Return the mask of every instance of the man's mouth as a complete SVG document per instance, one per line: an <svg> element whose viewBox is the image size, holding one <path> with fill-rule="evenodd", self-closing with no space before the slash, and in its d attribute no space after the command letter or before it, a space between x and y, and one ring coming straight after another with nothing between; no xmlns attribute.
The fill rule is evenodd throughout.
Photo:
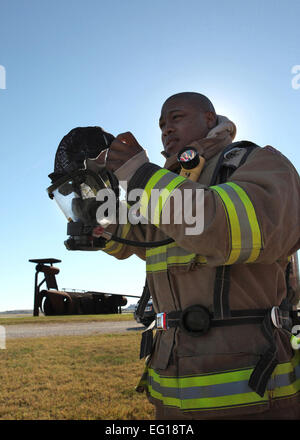
<svg viewBox="0 0 300 440"><path fill-rule="evenodd" d="M177 138L175 137L170 137L166 139L166 144L165 142L166 147L170 145L169 144L173 143L177 141Z"/></svg>
<svg viewBox="0 0 300 440"><path fill-rule="evenodd" d="M175 137L169 137L171 138L167 138L165 144L165 149L168 153L169 150L172 150L178 141L179 140Z"/></svg>
<svg viewBox="0 0 300 440"><path fill-rule="evenodd" d="M165 145L164 144L164 149L168 155L172 155L176 153L178 151L179 139L174 137L167 139Z"/></svg>

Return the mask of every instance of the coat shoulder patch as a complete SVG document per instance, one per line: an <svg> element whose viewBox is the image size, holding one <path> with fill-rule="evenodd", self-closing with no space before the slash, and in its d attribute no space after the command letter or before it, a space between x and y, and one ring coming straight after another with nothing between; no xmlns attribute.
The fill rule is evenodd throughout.
<svg viewBox="0 0 300 440"><path fill-rule="evenodd" d="M235 147L227 152L226 154L225 152L223 164L225 166L232 166L236 168L240 165L239 164L241 161L247 150L246 148L241 148Z"/></svg>
<svg viewBox="0 0 300 440"><path fill-rule="evenodd" d="M275 148L271 146L268 145L266 146L262 149L267 150L275 154L279 155L283 157L285 157L280 151Z"/></svg>

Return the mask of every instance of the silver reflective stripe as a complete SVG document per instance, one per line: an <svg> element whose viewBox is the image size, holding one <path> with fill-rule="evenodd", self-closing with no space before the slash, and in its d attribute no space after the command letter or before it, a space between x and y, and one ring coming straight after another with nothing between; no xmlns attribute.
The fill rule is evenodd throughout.
<svg viewBox="0 0 300 440"><path fill-rule="evenodd" d="M147 210L147 214L146 218L149 220L150 218L152 223L154 212L154 211L157 204L159 195L159 191L163 190L174 178L174 177L173 173L168 173L164 175L160 178L160 179L154 186L151 191L148 203ZM153 193L153 190L157 190L155 191Z"/></svg>
<svg viewBox="0 0 300 440"><path fill-rule="evenodd" d="M225 212L228 225L228 230L230 241L231 250L225 265L231 265L237 263L253 263L259 256L260 252L263 247L263 240L254 206L251 200L244 189L240 186L233 182L226 183L210 187L214 191L216 191L221 199Z"/></svg>
<svg viewBox="0 0 300 440"><path fill-rule="evenodd" d="M240 382L223 383L215 385L198 386L181 388L177 388L163 387L150 376L149 379L149 383L155 391L161 394L166 397L172 397L177 398L182 400L191 399L196 399L217 397L230 395L241 394L252 392L248 385L248 380L238 381Z"/></svg>
<svg viewBox="0 0 300 440"><path fill-rule="evenodd" d="M154 264L167 261L166 260L166 252L162 253L150 256L147 257L147 264Z"/></svg>
<svg viewBox="0 0 300 440"><path fill-rule="evenodd" d="M180 247L173 243L172 244L167 246L167 252L168 256L184 256L188 255L195 256L195 254Z"/></svg>
<svg viewBox="0 0 300 440"><path fill-rule="evenodd" d="M288 373L284 374L280 374L276 375L275 382L276 387L281 387L288 386L300 378L300 365L296 365L298 366L295 366L293 371L291 371Z"/></svg>
<svg viewBox="0 0 300 440"><path fill-rule="evenodd" d="M180 247L175 243L171 243L171 244L157 248L153 249L147 249L146 253L147 263L147 271L153 272L157 271L166 270L168 266L176 265L177 266L185 266L189 265L193 260L195 262L196 254L186 250Z"/></svg>
<svg viewBox="0 0 300 440"><path fill-rule="evenodd" d="M248 386L248 381L253 371L253 366L252 368L200 375L191 376L193 375L178 377L162 376L157 372L149 367L148 372L147 383L144 385L148 390L151 396L162 401L166 405L177 407L183 410L194 410L209 409L225 407L233 407L257 404L263 404L269 401L269 395L268 390L262 398ZM294 396L300 391L300 353L296 352L294 357L290 361L279 364L275 369L270 380L269 380L267 389L272 391L272 397L275 399L286 398Z"/></svg>
<svg viewBox="0 0 300 440"><path fill-rule="evenodd" d="M103 251L111 255L114 255L118 253L123 249L124 245L124 244L110 240L106 245ZM123 225L119 225L117 231L115 235L125 239L131 227L131 223L128 223Z"/></svg>
<svg viewBox="0 0 300 440"><path fill-rule="evenodd" d="M231 199L235 207L239 220L240 224L241 240L241 249L239 257L235 263L239 263L248 260L251 254L253 248L252 237L252 233L250 225L248 216L244 205L235 190L228 185L224 185L223 187L227 192Z"/></svg>

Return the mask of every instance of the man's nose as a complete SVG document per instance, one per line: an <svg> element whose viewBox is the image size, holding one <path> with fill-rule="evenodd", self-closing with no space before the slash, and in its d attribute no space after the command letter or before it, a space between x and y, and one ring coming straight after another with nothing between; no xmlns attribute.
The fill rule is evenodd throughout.
<svg viewBox="0 0 300 440"><path fill-rule="evenodd" d="M172 133L173 131L174 133L174 128L172 124L170 123L165 123L165 124L162 130L162 136L165 137Z"/></svg>

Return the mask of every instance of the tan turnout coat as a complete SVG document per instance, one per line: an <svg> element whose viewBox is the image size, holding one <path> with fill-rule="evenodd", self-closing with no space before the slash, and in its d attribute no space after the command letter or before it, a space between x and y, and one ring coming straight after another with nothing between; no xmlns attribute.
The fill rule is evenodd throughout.
<svg viewBox="0 0 300 440"><path fill-rule="evenodd" d="M115 233L124 238L141 241L156 241L171 237L175 242L158 248L144 249L109 241L104 251L120 260L135 254L146 261L147 280L156 312L167 312L182 310L197 303L204 306L212 313L221 318L236 310L270 309L281 304L287 293L285 274L288 258L300 248L300 182L298 173L288 159L272 147L258 147L251 151L246 160L234 170L226 183L220 183L220 177L211 185L212 177L226 144L221 146L216 154L208 159L197 183L185 179L178 181L178 175L174 172L148 164L148 169L154 168L144 190L167 187L181 191L191 189L189 202L195 215L197 199L196 189L204 189L203 209L204 213L204 230L195 235L186 235L186 229L190 224L174 224L174 206L170 204L171 224L119 225ZM263 396L259 395L249 387L248 381L256 365L270 346L270 342L263 332L260 324L241 325L212 328L203 336L194 337L178 328L156 331L153 349L140 384L146 391L151 402L179 410L178 414L199 418L248 414L268 410L271 406L285 407L299 402L300 372L298 352L293 351L290 344L290 335L286 330L273 328L272 337L275 342L277 366L272 373ZM230 267L229 284L223 279L220 285L219 305L217 311L214 295L217 267ZM240 163L248 148L238 148L225 158L223 163L229 167ZM161 219L164 207L158 211ZM147 205L142 210L146 216Z"/></svg>

